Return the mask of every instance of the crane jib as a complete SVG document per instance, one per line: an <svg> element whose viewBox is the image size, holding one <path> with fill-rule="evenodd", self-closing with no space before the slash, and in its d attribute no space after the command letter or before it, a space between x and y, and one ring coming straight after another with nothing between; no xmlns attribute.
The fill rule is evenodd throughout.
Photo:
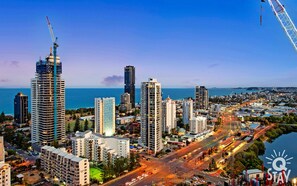
<svg viewBox="0 0 297 186"><path fill-rule="evenodd" d="M268 0L269 3L272 9L272 10L280 23L285 32L296 51L297 51L297 30L295 26L293 21L292 21L285 8L281 3L279 0ZM265 2L265 0L261 0L261 2Z"/></svg>

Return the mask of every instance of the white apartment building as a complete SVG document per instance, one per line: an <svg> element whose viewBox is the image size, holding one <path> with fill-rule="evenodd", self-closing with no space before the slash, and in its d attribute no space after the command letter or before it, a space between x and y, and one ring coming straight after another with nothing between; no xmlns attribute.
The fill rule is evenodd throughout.
<svg viewBox="0 0 297 186"><path fill-rule="evenodd" d="M123 138L111 136L104 136L99 134L95 134L90 131L86 131L84 132L76 132L75 137L71 137L72 145L72 152L74 155L86 157L87 158L91 161L104 161L102 162L112 161L116 158L121 157L129 157L130 153L130 140L127 138Z"/></svg>
<svg viewBox="0 0 297 186"><path fill-rule="evenodd" d="M193 117L193 100L191 99L185 99L187 100L183 100L183 124L189 124L190 121Z"/></svg>
<svg viewBox="0 0 297 186"><path fill-rule="evenodd" d="M168 132L170 134L172 129L176 128L176 105L175 101L174 101L168 97L167 99L163 101L162 106L162 126L164 133L165 131Z"/></svg>
<svg viewBox="0 0 297 186"><path fill-rule="evenodd" d="M198 116L197 117L193 117L190 121L190 132L196 133L200 133L205 131L206 129L207 131L207 119L206 117Z"/></svg>
<svg viewBox="0 0 297 186"><path fill-rule="evenodd" d="M160 151L163 147L162 140L162 101L161 84L155 79L151 78L146 82L142 82L141 89L141 141L143 145L155 154Z"/></svg>
<svg viewBox="0 0 297 186"><path fill-rule="evenodd" d="M115 98L111 97L113 98L95 98L95 132L106 136L112 136L115 132Z"/></svg>
<svg viewBox="0 0 297 186"><path fill-rule="evenodd" d="M11 168L9 164L5 163L5 156L4 141L3 136L0 136L0 185L10 186L11 184Z"/></svg>
<svg viewBox="0 0 297 186"><path fill-rule="evenodd" d="M59 182L64 182L68 185L75 186L86 186L90 184L89 166L89 162L88 159L78 157L72 154L70 154L65 151L61 149L57 149L53 147L49 146L43 146L41 149L41 167L43 170L51 175L51 177L55 177L61 181Z"/></svg>

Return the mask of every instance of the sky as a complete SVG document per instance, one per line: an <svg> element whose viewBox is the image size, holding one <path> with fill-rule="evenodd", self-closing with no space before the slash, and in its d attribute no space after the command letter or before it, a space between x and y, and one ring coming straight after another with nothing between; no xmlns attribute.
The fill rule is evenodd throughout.
<svg viewBox="0 0 297 186"><path fill-rule="evenodd" d="M202 0L70 0L0 0L0 87L4 88L15 87L13 88L30 87L30 79L34 77L36 60L47 57L52 44L45 17L49 17L59 44L58 53L63 64L63 78L66 82L66 87L122 87L124 70L125 65L134 65L136 69L136 86L139 87L141 82L146 81L151 77L157 78L163 87L175 87L186 88L201 85L209 87L287 86L297 86L297 54L271 10L268 3L263 4L263 26L259 24L260 8L260 0L253 1L249 0L214 0L210 1ZM293 21L297 19L297 2L292 0L282 0Z"/></svg>

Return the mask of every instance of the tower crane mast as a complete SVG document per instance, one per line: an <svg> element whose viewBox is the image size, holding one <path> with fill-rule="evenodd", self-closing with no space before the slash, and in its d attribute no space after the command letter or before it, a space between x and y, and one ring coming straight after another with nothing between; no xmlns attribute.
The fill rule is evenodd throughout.
<svg viewBox="0 0 297 186"><path fill-rule="evenodd" d="M57 59L56 61L57 55L57 47L58 49L57 39L54 34L53 29L48 17L46 17L47 22L50 34L53 44L53 48L54 66L54 140L56 141L58 139L57 124Z"/></svg>
<svg viewBox="0 0 297 186"><path fill-rule="evenodd" d="M285 8L280 2L280 0L268 0L269 3L274 13L284 30L290 41L293 45L296 51L297 51L297 30L293 22L287 12ZM265 2L265 0L261 0L261 2Z"/></svg>

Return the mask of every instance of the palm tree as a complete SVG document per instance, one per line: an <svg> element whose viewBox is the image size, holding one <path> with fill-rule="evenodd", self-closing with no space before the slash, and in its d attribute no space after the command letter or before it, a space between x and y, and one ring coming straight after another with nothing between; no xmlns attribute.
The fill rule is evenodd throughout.
<svg viewBox="0 0 297 186"><path fill-rule="evenodd" d="M88 130L89 129L88 124L89 124L87 119L86 118L84 125L84 131Z"/></svg>

